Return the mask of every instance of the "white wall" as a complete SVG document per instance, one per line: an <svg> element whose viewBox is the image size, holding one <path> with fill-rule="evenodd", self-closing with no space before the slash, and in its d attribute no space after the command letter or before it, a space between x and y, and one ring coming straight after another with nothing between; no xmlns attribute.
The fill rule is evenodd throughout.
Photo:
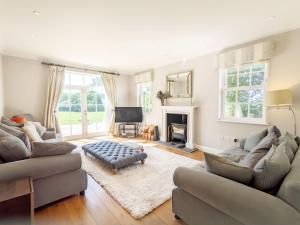
<svg viewBox="0 0 300 225"><path fill-rule="evenodd" d="M48 66L42 65L40 61L14 57L10 56L3 56L3 65L4 87L5 100L4 113L7 116L11 116L20 113L32 113L36 119L43 122L46 102L47 88ZM129 86L130 76L121 76L116 77L117 102L118 106L127 106L129 103Z"/></svg>
<svg viewBox="0 0 300 225"><path fill-rule="evenodd" d="M3 114L4 99L3 80L3 71L2 60L2 56L0 53L0 116L4 115Z"/></svg>
<svg viewBox="0 0 300 225"><path fill-rule="evenodd" d="M145 122L159 125L161 128L161 114L160 101L155 97L158 90L166 91L166 75L189 70L193 70L193 104L199 107L196 117L196 144L216 148L225 148L231 146L233 142L221 140L221 136L239 137L243 137L260 130L266 126L257 125L230 123L221 122L217 121L218 115L218 86L219 82L218 77L217 58L217 54L212 54L187 60L183 63L181 62L155 69L154 70L153 93L153 100L154 104L152 113L145 115ZM268 38L275 41L276 45L276 53L271 62L270 69L269 90L291 88L293 92L294 96L298 125L298 134L300 134L300 65L299 61L300 55L300 29L295 31L275 36ZM284 131L293 132L293 121L291 113L287 110L270 110L270 123L275 124ZM185 101L179 100L169 102L169 104L184 104ZM136 99L136 92L132 92L131 100L131 104L136 104L133 99ZM131 83L134 85L133 77Z"/></svg>

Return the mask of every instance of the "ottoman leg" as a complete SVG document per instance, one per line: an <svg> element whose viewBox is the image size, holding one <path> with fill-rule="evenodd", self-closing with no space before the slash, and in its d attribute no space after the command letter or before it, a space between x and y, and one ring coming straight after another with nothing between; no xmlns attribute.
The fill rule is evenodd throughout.
<svg viewBox="0 0 300 225"><path fill-rule="evenodd" d="M114 168L116 169L112 169L113 174L116 175L117 173L118 169Z"/></svg>
<svg viewBox="0 0 300 225"><path fill-rule="evenodd" d="M141 159L141 164L144 165L145 161L145 159L143 159L142 161Z"/></svg>

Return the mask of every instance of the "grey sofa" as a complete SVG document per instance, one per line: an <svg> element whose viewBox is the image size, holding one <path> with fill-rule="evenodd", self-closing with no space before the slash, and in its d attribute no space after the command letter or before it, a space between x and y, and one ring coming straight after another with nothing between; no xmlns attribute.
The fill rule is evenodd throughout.
<svg viewBox="0 0 300 225"><path fill-rule="evenodd" d="M284 225L300 225L300 151L298 150L292 162L292 168L281 184L277 192L272 195L253 188L219 176L207 172L203 169L177 168L174 174L174 182L177 188L173 190L172 199L172 209L176 218L181 219L189 225ZM242 149L236 148L222 154L235 158L238 162L247 153Z"/></svg>
<svg viewBox="0 0 300 225"><path fill-rule="evenodd" d="M33 181L34 193L34 207L37 208L66 197L80 193L83 194L87 187L87 175L85 171L81 169L82 162L80 154L75 152L70 154L32 158L12 162L2 163L0 159L0 182L12 180L24 177L31 177ZM60 140L52 130L46 131L47 135L43 134L42 139L49 141L53 141Z"/></svg>

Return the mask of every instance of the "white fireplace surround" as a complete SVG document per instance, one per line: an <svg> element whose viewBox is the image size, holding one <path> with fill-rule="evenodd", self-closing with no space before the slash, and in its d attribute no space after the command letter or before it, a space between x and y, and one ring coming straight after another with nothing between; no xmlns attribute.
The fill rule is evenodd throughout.
<svg viewBox="0 0 300 225"><path fill-rule="evenodd" d="M187 115L187 140L186 147L192 149L196 147L194 143L195 130L195 126L194 115L197 108L198 107L192 106L162 106L162 126L161 141L167 142L167 114L183 114Z"/></svg>

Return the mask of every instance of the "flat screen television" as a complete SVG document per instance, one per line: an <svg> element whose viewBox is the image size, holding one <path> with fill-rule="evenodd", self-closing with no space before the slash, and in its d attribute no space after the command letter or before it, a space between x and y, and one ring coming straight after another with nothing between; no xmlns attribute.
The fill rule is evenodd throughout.
<svg viewBox="0 0 300 225"><path fill-rule="evenodd" d="M142 117L142 107L116 107L115 110L115 122L118 123L141 123L143 118Z"/></svg>

